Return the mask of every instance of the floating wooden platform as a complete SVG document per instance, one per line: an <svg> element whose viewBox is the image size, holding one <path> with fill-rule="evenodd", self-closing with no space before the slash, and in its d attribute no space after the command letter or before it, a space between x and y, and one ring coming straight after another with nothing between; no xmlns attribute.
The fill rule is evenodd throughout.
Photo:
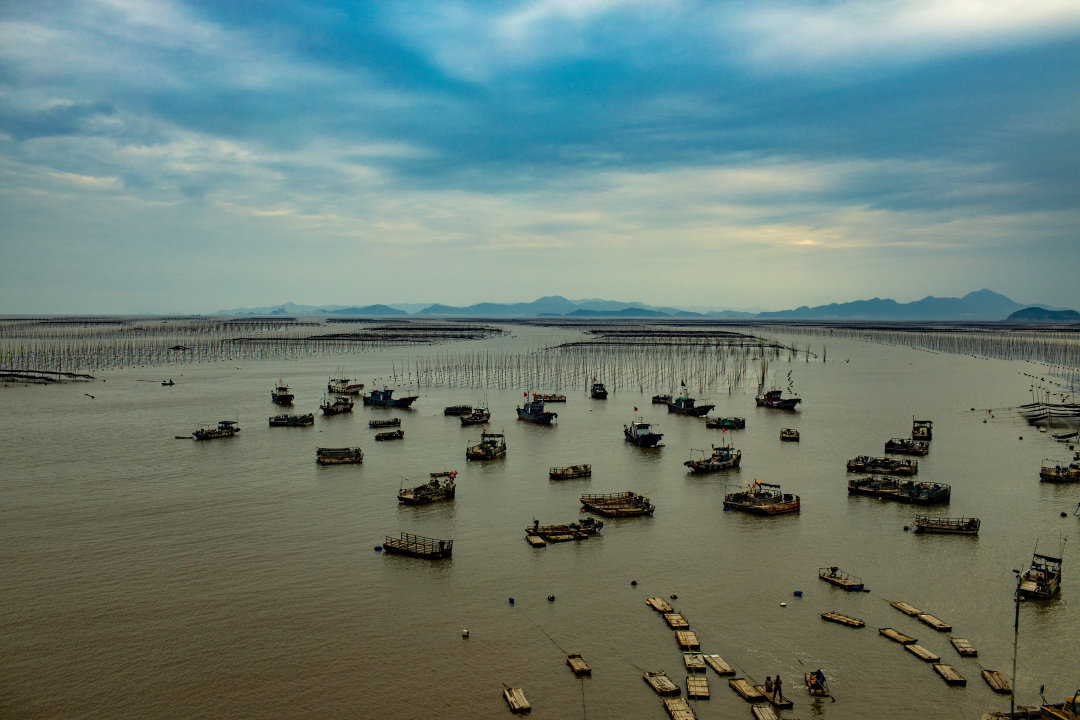
<svg viewBox="0 0 1080 720"><path fill-rule="evenodd" d="M913 643L904 645L905 649L926 662L937 663L940 661L940 657L927 649L916 643Z"/></svg>
<svg viewBox="0 0 1080 720"><path fill-rule="evenodd" d="M944 679L947 684L952 685L966 685L966 679L955 670L951 665L942 663L935 663L933 666L934 670Z"/></svg>
<svg viewBox="0 0 1080 720"><path fill-rule="evenodd" d="M900 632L892 628L880 628L879 633L889 639L904 645L916 643L917 639Z"/></svg>
<svg viewBox="0 0 1080 720"><path fill-rule="evenodd" d="M684 652L683 655L684 664L688 672L700 672L704 673L707 669L704 657L701 652Z"/></svg>
<svg viewBox="0 0 1080 720"><path fill-rule="evenodd" d="M681 695L681 689L668 677L664 671L644 671L643 678L659 695Z"/></svg>
<svg viewBox="0 0 1080 720"><path fill-rule="evenodd" d="M453 540L432 538L402 532L398 538L386 536L382 546L386 552L402 554L432 559L448 558L452 556Z"/></svg>
<svg viewBox="0 0 1080 720"><path fill-rule="evenodd" d="M893 601L889 603L891 606L909 616L916 616L922 613L922 611L904 601Z"/></svg>
<svg viewBox="0 0 1080 720"><path fill-rule="evenodd" d="M928 613L921 613L916 616L920 621L928 625L934 629L943 632L952 630L952 625L947 623Z"/></svg>
<svg viewBox="0 0 1080 720"><path fill-rule="evenodd" d="M845 572L835 566L824 568L819 568L819 578L831 584L847 591L851 591L860 592L864 590L864 584L860 579Z"/></svg>
<svg viewBox="0 0 1080 720"><path fill-rule="evenodd" d="M687 692L687 697L699 699L708 699L710 696L710 690L708 680L705 675L697 675L695 676L687 676L686 680Z"/></svg>
<svg viewBox="0 0 1080 720"><path fill-rule="evenodd" d="M682 630L689 629L689 624L685 617L679 612L670 612L663 615L664 619L671 628L677 630Z"/></svg>
<svg viewBox="0 0 1080 720"><path fill-rule="evenodd" d="M700 644L695 632L688 630L675 631L676 640L680 648L687 650L700 650Z"/></svg>
<svg viewBox="0 0 1080 720"><path fill-rule="evenodd" d="M536 547L545 547L547 543L542 537L533 535L527 535L526 540L531 546Z"/></svg>
<svg viewBox="0 0 1080 720"><path fill-rule="evenodd" d="M717 654L704 654L703 658L706 664L717 672L719 676L734 675L736 671L729 665Z"/></svg>
<svg viewBox="0 0 1080 720"><path fill-rule="evenodd" d="M835 611L825 611L820 616L825 620L838 623L849 627L856 628L864 627L865 624L863 620L845 615Z"/></svg>
<svg viewBox="0 0 1080 720"><path fill-rule="evenodd" d="M780 699L775 699L771 693L768 693L763 685L756 685L754 686L771 705L779 709L789 709L793 707L793 702L781 694Z"/></svg>
<svg viewBox="0 0 1080 720"><path fill-rule="evenodd" d="M779 720L779 717L773 708L768 705L753 705L751 710L755 720Z"/></svg>
<svg viewBox="0 0 1080 720"><path fill-rule="evenodd" d="M511 711L515 713L526 713L531 712L531 706L524 694L522 688L517 687L515 688L506 688L503 692L504 697Z"/></svg>
<svg viewBox="0 0 1080 720"><path fill-rule="evenodd" d="M764 695L757 688L744 678L733 678L728 681L730 687L746 700L749 702L761 702L765 700Z"/></svg>
<svg viewBox="0 0 1080 720"><path fill-rule="evenodd" d="M972 644L967 639L955 637L951 637L950 642L962 657L977 657L978 653Z"/></svg>
<svg viewBox="0 0 1080 720"><path fill-rule="evenodd" d="M671 720L696 720L696 716L689 704L684 698L679 697L677 698L665 698L661 701Z"/></svg>
<svg viewBox="0 0 1080 720"><path fill-rule="evenodd" d="M659 597L650 597L644 602L658 612L663 613L669 613L673 612L672 606L665 600Z"/></svg>
<svg viewBox="0 0 1080 720"><path fill-rule="evenodd" d="M582 676L591 675L591 668L584 659L580 653L571 653L566 656L566 662L576 676Z"/></svg>
<svg viewBox="0 0 1080 720"><path fill-rule="evenodd" d="M1004 694L1010 694L1012 691L1008 682L1002 677L998 671L985 669L980 672L984 680L994 692Z"/></svg>

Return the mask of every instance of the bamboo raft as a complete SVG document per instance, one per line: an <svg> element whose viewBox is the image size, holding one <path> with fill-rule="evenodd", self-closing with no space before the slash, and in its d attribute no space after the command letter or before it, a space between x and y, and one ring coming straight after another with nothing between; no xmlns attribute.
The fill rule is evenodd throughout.
<svg viewBox="0 0 1080 720"><path fill-rule="evenodd" d="M753 705L751 710L755 720L779 720L779 717L773 708L768 705Z"/></svg>
<svg viewBox="0 0 1080 720"><path fill-rule="evenodd" d="M681 694L681 689L673 682L669 678L664 671L644 671L643 678L654 690L658 695L677 695Z"/></svg>
<svg viewBox="0 0 1080 720"><path fill-rule="evenodd" d="M944 679L947 684L952 685L966 685L966 679L955 670L951 665L943 663L935 663L933 666L934 670Z"/></svg>
<svg viewBox="0 0 1080 720"><path fill-rule="evenodd" d="M878 633L885 637L898 643L905 645L916 643L917 639L900 632L892 628L880 628Z"/></svg>
<svg viewBox="0 0 1080 720"><path fill-rule="evenodd" d="M920 613L917 617L920 621L938 631L944 632L952 630L952 626L936 617L928 613Z"/></svg>
<svg viewBox="0 0 1080 720"><path fill-rule="evenodd" d="M719 676L734 675L736 671L729 665L717 654L704 654L703 658L706 664L714 670Z"/></svg>
<svg viewBox="0 0 1080 720"><path fill-rule="evenodd" d="M977 657L978 653L977 651L970 641L963 638L953 637L949 640L961 657Z"/></svg>
<svg viewBox="0 0 1080 720"><path fill-rule="evenodd" d="M382 546L386 552L402 554L431 559L437 559L448 558L452 556L453 540L431 538L402 532L398 538L386 536Z"/></svg>
<svg viewBox="0 0 1080 720"><path fill-rule="evenodd" d="M707 677L702 674L697 676L687 676L686 681L687 693L687 697L698 699L708 699L710 696L710 690Z"/></svg>
<svg viewBox="0 0 1080 720"><path fill-rule="evenodd" d="M539 548L546 547L546 542L543 537L531 535L526 535L525 539L531 546Z"/></svg>
<svg viewBox="0 0 1080 720"><path fill-rule="evenodd" d="M681 612L670 612L668 613L664 613L663 617L669 626L671 628L675 630L684 630L689 629L689 624L688 622Z"/></svg>
<svg viewBox="0 0 1080 720"><path fill-rule="evenodd" d="M673 607L663 599L659 597L650 597L646 599L645 604L651 607L658 612L663 613L673 613Z"/></svg>
<svg viewBox="0 0 1080 720"><path fill-rule="evenodd" d="M678 697L676 698L665 698L661 701L671 720L696 720L696 716L689 704L684 698Z"/></svg>
<svg viewBox="0 0 1080 720"><path fill-rule="evenodd" d="M983 679L994 692L1002 694L1009 694L1012 692L1011 687L1008 682L1001 675L998 671L985 669L981 671Z"/></svg>
<svg viewBox="0 0 1080 720"><path fill-rule="evenodd" d="M571 669L576 677L591 675L591 668L584 659L582 655L578 653L571 653L566 656L566 663Z"/></svg>
<svg viewBox="0 0 1080 720"><path fill-rule="evenodd" d="M904 648L921 659L926 662L937 663L942 659L939 656L916 643L904 644Z"/></svg>
<svg viewBox="0 0 1080 720"><path fill-rule="evenodd" d="M922 613L922 611L904 601L893 601L889 603L891 606L909 616L916 616Z"/></svg>
<svg viewBox="0 0 1080 720"><path fill-rule="evenodd" d="M745 700L749 702L761 702L765 700L764 694L748 681L744 678L733 678L728 681L730 687L738 693Z"/></svg>
<svg viewBox="0 0 1080 720"><path fill-rule="evenodd" d="M694 631L686 630L680 630L675 632L676 641L680 648L687 650L700 650L700 644Z"/></svg>
<svg viewBox="0 0 1080 720"><path fill-rule="evenodd" d="M699 652L691 652L683 652L684 664L688 672L705 672L707 668L703 655Z"/></svg>
<svg viewBox="0 0 1080 720"><path fill-rule="evenodd" d="M531 706L520 687L504 688L503 695L512 713L526 713L531 712Z"/></svg>
<svg viewBox="0 0 1080 720"><path fill-rule="evenodd" d="M853 628L862 628L865 624L863 620L849 616L847 616L835 611L825 611L820 616L825 620L838 623Z"/></svg>
<svg viewBox="0 0 1080 720"><path fill-rule="evenodd" d="M763 698L773 706L779 709L789 709L793 707L793 701L781 695L780 699L775 699L772 694L767 692L764 685L755 685L754 687L762 694Z"/></svg>

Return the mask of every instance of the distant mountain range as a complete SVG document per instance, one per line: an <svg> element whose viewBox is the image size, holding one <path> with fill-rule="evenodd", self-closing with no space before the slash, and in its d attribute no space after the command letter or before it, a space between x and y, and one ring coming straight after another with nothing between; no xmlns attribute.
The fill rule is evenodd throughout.
<svg viewBox="0 0 1080 720"><path fill-rule="evenodd" d="M216 315L245 316L401 317L552 318L702 318L882 321L1000 321L1021 322L1080 322L1080 315L1076 311L1025 306L991 290L983 289L958 298L941 298L930 296L910 303L878 298L787 310L754 313L734 310L693 311L669 307L650 306L642 303L594 299L573 301L561 296L547 296L528 303L482 303L466 306L408 304L399 306L380 304L364 306L306 306L289 302L275 306L221 310Z"/></svg>

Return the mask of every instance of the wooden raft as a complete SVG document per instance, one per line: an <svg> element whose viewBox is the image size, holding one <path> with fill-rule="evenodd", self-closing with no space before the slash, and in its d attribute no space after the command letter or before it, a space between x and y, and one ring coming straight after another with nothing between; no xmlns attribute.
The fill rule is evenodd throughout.
<svg viewBox="0 0 1080 720"><path fill-rule="evenodd" d="M659 597L650 597L644 602L658 612L663 613L669 613L673 612L672 606L663 599Z"/></svg>
<svg viewBox="0 0 1080 720"><path fill-rule="evenodd" d="M952 630L952 625L947 623L928 613L921 613L916 616L920 621L928 625L934 629L943 632Z"/></svg>
<svg viewBox="0 0 1080 720"><path fill-rule="evenodd" d="M952 685L966 685L966 679L955 670L951 665L942 663L935 663L933 666L934 670L944 679L947 684Z"/></svg>
<svg viewBox="0 0 1080 720"><path fill-rule="evenodd" d="M729 665L717 654L707 654L702 656L706 663L716 671L718 675L722 676L735 674L735 670Z"/></svg>
<svg viewBox="0 0 1080 720"><path fill-rule="evenodd" d="M904 645L916 643L917 639L900 632L892 628L880 628L879 633L885 637L896 642Z"/></svg>
<svg viewBox="0 0 1080 720"><path fill-rule="evenodd" d="M687 650L700 650L700 644L694 631L686 630L675 631L676 641L680 648Z"/></svg>
<svg viewBox="0 0 1080 720"><path fill-rule="evenodd" d="M793 702L781 694L779 699L774 698L772 694L767 692L764 685L755 685L754 687L762 694L763 698L769 702L773 706L779 709L789 709L793 707Z"/></svg>
<svg viewBox="0 0 1080 720"><path fill-rule="evenodd" d="M707 667L705 663L704 656L699 652L684 652L683 655L684 664L688 672L706 672Z"/></svg>
<svg viewBox="0 0 1080 720"><path fill-rule="evenodd" d="M779 717L773 708L768 705L754 705L751 708L755 720L779 720Z"/></svg>
<svg viewBox="0 0 1080 720"><path fill-rule="evenodd" d="M642 678L660 695L677 695L681 694L681 689L673 682L669 678L664 671L645 671Z"/></svg>
<svg viewBox="0 0 1080 720"><path fill-rule="evenodd" d="M856 628L864 627L865 624L863 620L845 615L835 611L825 611L820 616L825 620L838 623L849 627Z"/></svg>
<svg viewBox="0 0 1080 720"><path fill-rule="evenodd" d="M760 702L765 700L764 694L744 678L733 678L728 681L730 687L746 700L749 702Z"/></svg>
<svg viewBox="0 0 1080 720"><path fill-rule="evenodd" d="M506 688L503 692L504 697L511 711L515 713L526 713L531 712L531 706L520 687Z"/></svg>
<svg viewBox="0 0 1080 720"><path fill-rule="evenodd" d="M1010 685L1001 675L998 671L985 669L980 672L984 680L995 693L1008 694L1012 692Z"/></svg>
<svg viewBox="0 0 1080 720"><path fill-rule="evenodd" d="M978 653L972 644L967 639L955 637L951 637L950 642L962 657L977 657Z"/></svg>
<svg viewBox="0 0 1080 720"><path fill-rule="evenodd" d="M580 676L591 675L591 668L584 659L582 655L578 653L572 653L567 655L566 662L576 676Z"/></svg>
<svg viewBox="0 0 1080 720"><path fill-rule="evenodd" d="M689 629L689 624L688 622L681 612L671 612L669 613L664 613L663 618L672 629L679 630Z"/></svg>
<svg viewBox="0 0 1080 720"><path fill-rule="evenodd" d="M891 606L909 616L916 616L922 613L922 611L904 601L893 601L889 603Z"/></svg>
<svg viewBox="0 0 1080 720"><path fill-rule="evenodd" d="M529 544L534 547L546 547L546 541L542 537L533 535L527 535L526 539Z"/></svg>
<svg viewBox="0 0 1080 720"><path fill-rule="evenodd" d="M691 698L706 699L710 698L710 690L707 677L703 675L687 676L686 680L687 692L687 697Z"/></svg>
<svg viewBox="0 0 1080 720"><path fill-rule="evenodd" d="M937 663L940 661L940 657L927 649L916 643L913 643L904 645L905 649L926 662Z"/></svg>
<svg viewBox="0 0 1080 720"><path fill-rule="evenodd" d="M696 716L693 710L684 698L679 697L677 698L664 698L662 702L665 709L672 720L696 720Z"/></svg>

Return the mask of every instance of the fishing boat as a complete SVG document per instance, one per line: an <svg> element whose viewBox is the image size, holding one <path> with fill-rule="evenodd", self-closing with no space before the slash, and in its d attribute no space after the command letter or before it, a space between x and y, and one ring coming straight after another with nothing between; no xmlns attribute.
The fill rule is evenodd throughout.
<svg viewBox="0 0 1080 720"><path fill-rule="evenodd" d="M969 517L952 518L946 517L934 517L923 515L917 515L914 520L913 527L915 533L928 533L978 535L981 523L979 518Z"/></svg>
<svg viewBox="0 0 1080 720"><path fill-rule="evenodd" d="M594 399L606 399L608 395L608 392L605 386L602 382L597 382L595 379L590 389L590 396Z"/></svg>
<svg viewBox="0 0 1080 720"><path fill-rule="evenodd" d="M720 446L713 445L711 454L706 455L704 451L691 451L692 455L691 459L683 463L692 473L699 474L710 473L739 467L741 460L741 451L726 445ZM693 457L694 452L702 453L700 458Z"/></svg>
<svg viewBox="0 0 1080 720"><path fill-rule="evenodd" d="M556 542L572 540L582 540L598 534L604 525L603 521L590 517L586 517L581 520L565 524L541 525L539 520L534 519L533 524L525 529L526 535L540 537L549 542Z"/></svg>
<svg viewBox="0 0 1080 720"><path fill-rule="evenodd" d="M706 404L698 405L695 399L687 396L679 396L673 401L667 403L668 412L696 417L704 417L716 406L712 404Z"/></svg>
<svg viewBox="0 0 1080 720"><path fill-rule="evenodd" d="M479 443L467 448L466 457L469 460L490 460L505 455L507 449L504 434L483 431Z"/></svg>
<svg viewBox="0 0 1080 720"><path fill-rule="evenodd" d="M487 423L491 417L490 410L485 407L476 407L469 415L458 417L462 426L478 425Z"/></svg>
<svg viewBox="0 0 1080 720"><path fill-rule="evenodd" d="M782 428L780 431L780 440L786 442L800 442L800 435L798 429L788 428Z"/></svg>
<svg viewBox="0 0 1080 720"><path fill-rule="evenodd" d="M714 418L706 418L705 424L707 428L714 429L732 430L737 429L745 429L745 418L739 417L718 417Z"/></svg>
<svg viewBox="0 0 1080 720"><path fill-rule="evenodd" d="M924 442L929 442L932 438L932 430L933 422L929 420L920 420L913 417L912 432L911 436L913 440Z"/></svg>
<svg viewBox="0 0 1080 720"><path fill-rule="evenodd" d="M797 406L803 400L797 395L793 394L785 395L783 390L775 387L765 390L765 383L767 367L763 359L762 367L755 399L756 406L774 409L789 410L795 410ZM790 371L788 375L789 389L790 391Z"/></svg>
<svg viewBox="0 0 1080 720"><path fill-rule="evenodd" d="M471 414L473 409L471 405L452 405L444 408L444 416L465 416Z"/></svg>
<svg viewBox="0 0 1080 720"><path fill-rule="evenodd" d="M591 464L579 464L570 466L552 467L549 470L549 479L556 480L582 478L591 476Z"/></svg>
<svg viewBox="0 0 1080 720"><path fill-rule="evenodd" d="M806 672L804 678L810 695L816 697L827 697L830 695L825 676L820 669L814 671Z"/></svg>
<svg viewBox="0 0 1080 720"><path fill-rule="evenodd" d="M1039 600L1050 599L1060 591L1062 558L1035 553L1029 567L1020 577L1017 591L1021 597Z"/></svg>
<svg viewBox="0 0 1080 720"><path fill-rule="evenodd" d="M405 409L410 408L413 402L418 399L418 395L393 398L393 390L385 387L381 390L373 389L368 395L364 395L362 399L365 406L402 408Z"/></svg>
<svg viewBox="0 0 1080 720"><path fill-rule="evenodd" d="M835 586L847 591L854 592L862 592L864 589L864 583L858 578L843 571L838 566L831 566L829 567L819 568L819 578Z"/></svg>
<svg viewBox="0 0 1080 720"><path fill-rule="evenodd" d="M503 691L503 696L511 712L516 714L527 713L531 712L531 706L524 693L522 688L518 687L506 687Z"/></svg>
<svg viewBox="0 0 1080 720"><path fill-rule="evenodd" d="M848 460L846 466L848 472L856 472L863 473L878 472L897 475L910 476L918 473L918 464L916 460L866 456L862 455Z"/></svg>
<svg viewBox="0 0 1080 720"><path fill-rule="evenodd" d="M274 403L281 405L292 405L295 395L284 381L279 380L279 382L271 392L271 398Z"/></svg>
<svg viewBox="0 0 1080 720"><path fill-rule="evenodd" d="M800 499L798 495L782 493L780 484L762 483L756 480L742 491L725 494L723 504L726 509L768 516L798 512L800 508Z"/></svg>
<svg viewBox="0 0 1080 720"><path fill-rule="evenodd" d="M545 403L566 402L566 396L563 394L557 394L553 393L541 394L534 393L532 397Z"/></svg>
<svg viewBox="0 0 1080 720"><path fill-rule="evenodd" d="M240 430L237 421L227 420L218 421L217 427L205 428L201 428L192 433L193 438L197 440L207 440L231 437L235 436Z"/></svg>
<svg viewBox="0 0 1080 720"><path fill-rule="evenodd" d="M174 386L175 382L171 379L167 380L169 381L162 381L161 384L163 386Z"/></svg>
<svg viewBox="0 0 1080 720"><path fill-rule="evenodd" d="M419 505L455 499L457 470L430 472L430 480L425 484L411 488L400 488L397 497L400 504Z"/></svg>
<svg viewBox="0 0 1080 720"><path fill-rule="evenodd" d="M452 557L453 540L432 538L401 532L398 538L386 536L381 548L386 552L402 554L431 559L440 559Z"/></svg>
<svg viewBox="0 0 1080 720"><path fill-rule="evenodd" d="M377 441L385 441L403 439L404 435L404 430L400 429L389 431L385 431L377 433L374 438Z"/></svg>
<svg viewBox="0 0 1080 720"><path fill-rule="evenodd" d="M554 412L546 411L544 402L539 400L529 400L526 392L523 405L516 407L517 419L538 424L550 424L558 415Z"/></svg>
<svg viewBox="0 0 1080 720"><path fill-rule="evenodd" d="M653 432L652 428L650 423L646 422L641 418L636 419L628 425L624 425L624 436L625 440L639 447L656 447L661 445L662 433Z"/></svg>
<svg viewBox="0 0 1080 720"><path fill-rule="evenodd" d="M358 464L363 462L363 453L360 447L321 448L321 447L316 449L316 460L318 464L323 465L350 464Z"/></svg>
<svg viewBox="0 0 1080 720"><path fill-rule="evenodd" d="M672 401L672 394L659 394L652 396L651 401L652 404L666 404Z"/></svg>
<svg viewBox="0 0 1080 720"><path fill-rule="evenodd" d="M1041 482L1056 483L1065 483L1080 482L1080 461L1073 461L1066 464L1059 461L1044 459L1039 474Z"/></svg>
<svg viewBox="0 0 1080 720"><path fill-rule="evenodd" d="M1080 690L1077 690L1072 697L1067 699L1061 703L1045 703L1040 707L1040 711L1044 717L1054 720L1080 720Z"/></svg>
<svg viewBox="0 0 1080 720"><path fill-rule="evenodd" d="M581 677L582 676L591 675L591 668L580 653L571 653L566 655L566 663L571 669L575 676Z"/></svg>
<svg viewBox="0 0 1080 720"><path fill-rule="evenodd" d="M359 395L364 387L364 383L352 383L350 379L346 378L330 378L327 387L327 392L335 394L350 395Z"/></svg>
<svg viewBox="0 0 1080 720"><path fill-rule="evenodd" d="M606 494L588 494L580 496L580 501L586 510L598 514L610 517L630 517L652 515L655 509L647 497L638 494L632 491Z"/></svg>
<svg viewBox="0 0 1080 720"><path fill-rule="evenodd" d="M373 429L377 428L398 427L401 425L401 419L396 417L395 418L372 420L368 421L369 428Z"/></svg>
<svg viewBox="0 0 1080 720"><path fill-rule="evenodd" d="M269 417L269 427L295 427L310 426L314 424L314 413L308 413L306 414L280 415Z"/></svg>
<svg viewBox="0 0 1080 720"><path fill-rule="evenodd" d="M681 694L681 689L668 677L664 671L644 671L643 676L646 683L650 685L658 695L677 695Z"/></svg>
<svg viewBox="0 0 1080 720"><path fill-rule="evenodd" d="M854 478L848 481L848 495L863 495L902 502L924 505L949 502L951 494L951 486L941 483L919 482L883 476L871 476L860 478Z"/></svg>
<svg viewBox="0 0 1080 720"><path fill-rule="evenodd" d="M351 398L344 396L337 396L332 401L324 398L324 400L320 407L324 415L333 415L345 413L351 413L355 404Z"/></svg>
<svg viewBox="0 0 1080 720"><path fill-rule="evenodd" d="M884 451L888 454L897 454L921 456L927 455L929 450L929 445L924 441L915 440L911 438L906 438L894 437L885 442Z"/></svg>

